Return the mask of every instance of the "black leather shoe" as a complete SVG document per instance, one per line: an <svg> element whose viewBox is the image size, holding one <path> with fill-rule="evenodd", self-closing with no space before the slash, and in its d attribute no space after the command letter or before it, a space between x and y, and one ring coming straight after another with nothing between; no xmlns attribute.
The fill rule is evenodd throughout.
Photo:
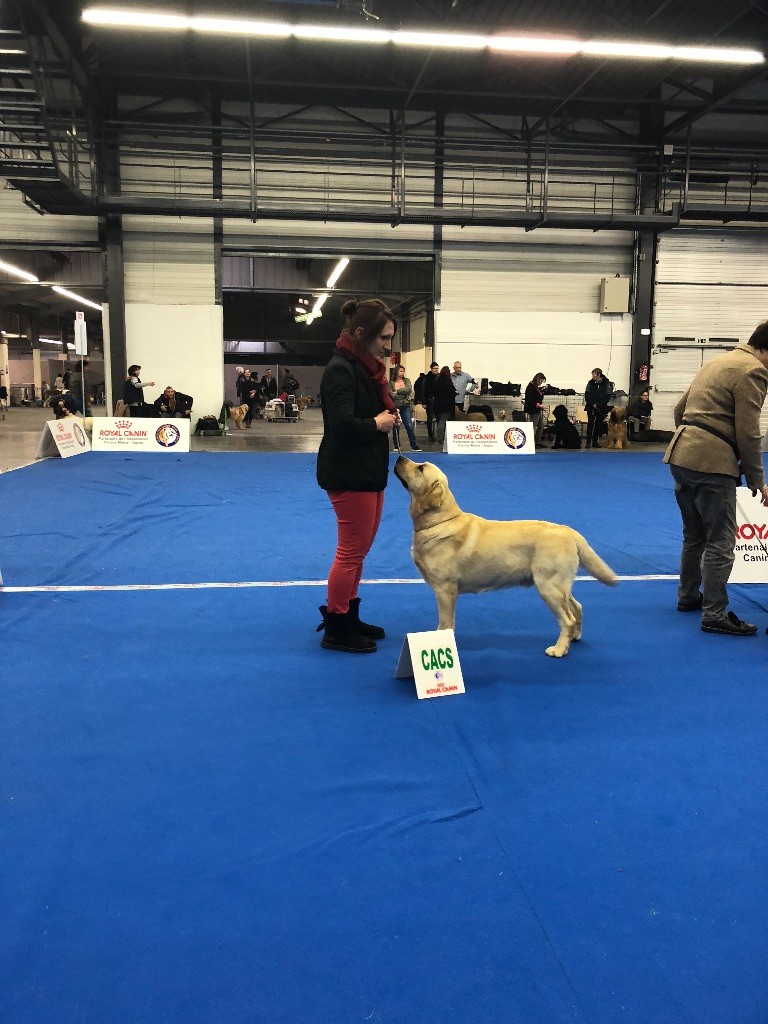
<svg viewBox="0 0 768 1024"><path fill-rule="evenodd" d="M703 605L703 596L700 592L695 600L684 600L678 601L677 610L681 612L697 611L702 609Z"/></svg>
<svg viewBox="0 0 768 1024"><path fill-rule="evenodd" d="M757 628L754 624L750 624L740 620L733 612L729 612L721 618L710 620L702 620L701 629L704 632L735 636L752 636L756 634Z"/></svg>

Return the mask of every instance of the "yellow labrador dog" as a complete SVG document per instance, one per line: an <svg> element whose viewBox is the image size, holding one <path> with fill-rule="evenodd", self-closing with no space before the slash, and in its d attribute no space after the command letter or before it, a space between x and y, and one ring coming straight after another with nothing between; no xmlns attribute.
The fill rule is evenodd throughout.
<svg viewBox="0 0 768 1024"><path fill-rule="evenodd" d="M596 554L581 535L569 527L541 521L491 521L461 511L451 492L445 474L430 462L416 463L402 456L396 460L394 471L411 495L410 511L414 528L412 554L416 567L435 593L439 616L438 629L454 628L457 597L463 593L477 593L517 586L534 586L559 622L560 632L555 644L546 648L545 653L553 657L565 657L571 642L581 639L582 607L572 596L572 585L579 565L604 584L615 587L617 579L610 567Z"/></svg>

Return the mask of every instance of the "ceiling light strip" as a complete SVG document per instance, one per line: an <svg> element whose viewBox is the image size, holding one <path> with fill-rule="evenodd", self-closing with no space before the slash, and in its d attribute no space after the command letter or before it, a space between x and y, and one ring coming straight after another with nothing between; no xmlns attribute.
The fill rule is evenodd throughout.
<svg viewBox="0 0 768 1024"><path fill-rule="evenodd" d="M602 40L585 41L572 39L542 38L512 35L483 35L459 33L398 30L394 31L373 28L313 25L294 25L287 23L245 19L189 16L115 8L92 7L83 11L82 20L91 25L173 31L194 31L268 38L290 38L334 42L357 42L375 45L393 44L430 48L438 47L459 50L481 50L487 48L494 51L566 56L579 55L633 59L692 61L711 63L759 64L765 61L761 51L746 49L687 46Z"/></svg>
<svg viewBox="0 0 768 1024"><path fill-rule="evenodd" d="M53 291L61 295L88 306L101 312L102 310L102 306L76 293L70 291L59 286L52 286Z"/></svg>
<svg viewBox="0 0 768 1024"><path fill-rule="evenodd" d="M0 271L4 272L10 275L31 283L38 283L39 279L35 275L16 266L0 260Z"/></svg>

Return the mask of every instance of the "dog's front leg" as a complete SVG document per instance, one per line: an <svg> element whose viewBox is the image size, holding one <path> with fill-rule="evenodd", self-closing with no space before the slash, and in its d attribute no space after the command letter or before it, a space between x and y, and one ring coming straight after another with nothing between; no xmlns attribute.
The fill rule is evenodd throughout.
<svg viewBox="0 0 768 1024"><path fill-rule="evenodd" d="M458 587L454 584L444 584L435 588L435 592L438 608L439 619L437 629L455 629L455 612L458 593Z"/></svg>

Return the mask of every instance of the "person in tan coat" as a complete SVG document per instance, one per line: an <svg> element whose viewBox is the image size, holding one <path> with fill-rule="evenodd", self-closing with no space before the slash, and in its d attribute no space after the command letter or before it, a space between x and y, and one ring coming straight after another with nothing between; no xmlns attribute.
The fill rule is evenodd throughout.
<svg viewBox="0 0 768 1024"><path fill-rule="evenodd" d="M674 409L676 431L664 456L675 481L675 495L682 517L683 537L677 607L679 611L702 610L702 631L738 636L755 635L757 627L738 618L732 611L728 611L727 583L735 557L736 525L736 488L742 473L754 496L760 491L762 504L768 506L768 489L764 477L761 452L760 414L768 389L768 320L758 326L746 343L705 363Z"/></svg>

